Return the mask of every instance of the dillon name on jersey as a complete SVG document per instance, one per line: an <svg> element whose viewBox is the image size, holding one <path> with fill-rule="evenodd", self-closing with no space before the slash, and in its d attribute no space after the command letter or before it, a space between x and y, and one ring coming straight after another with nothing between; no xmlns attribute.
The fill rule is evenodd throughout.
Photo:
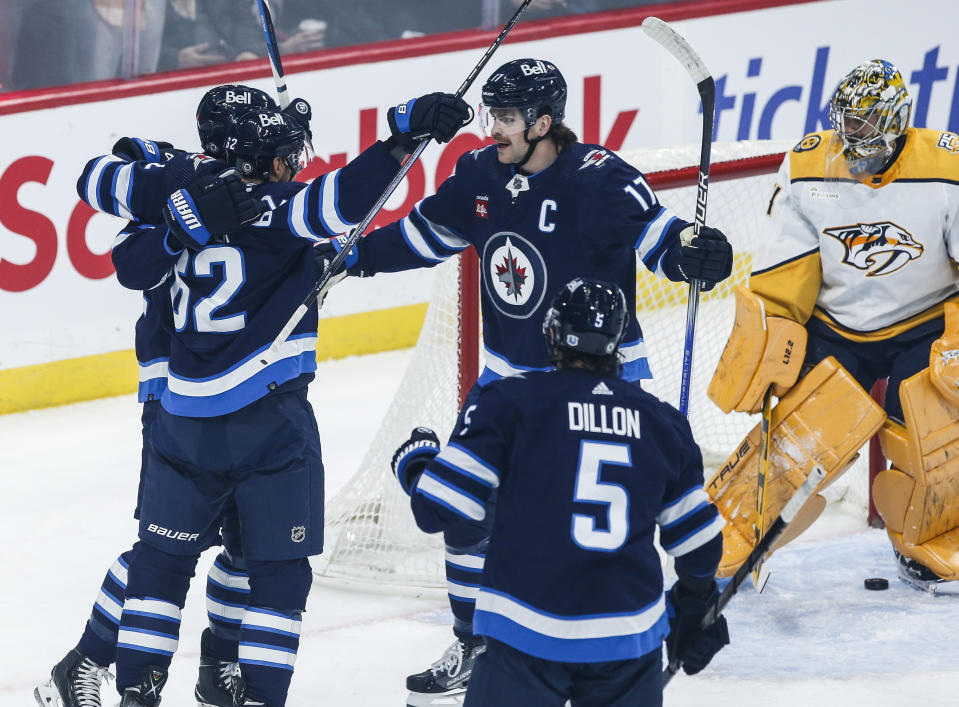
<svg viewBox="0 0 959 707"><path fill-rule="evenodd" d="M562 285L576 277L593 277L615 282L627 293L636 291L635 250L646 267L661 276L674 276L663 269L663 255L679 245L677 235L689 223L677 218L659 202L642 174L610 151L594 145L574 144L564 149L553 164L528 178L516 173L514 166L499 164L494 146L464 154L457 162L455 174L443 182L435 194L423 199L406 218L362 237L349 273L363 276L435 265L472 245L481 259L481 294L486 365L479 384L524 371L551 369L540 326L551 299ZM623 377L629 381L651 377L633 297L628 297L630 321L621 351L624 357Z"/></svg>
<svg viewBox="0 0 959 707"><path fill-rule="evenodd" d="M495 494L495 514L474 617L474 630L535 656L556 661L591 662L631 659L657 650L668 630L661 563L654 545L654 528L659 525L661 546L676 559L676 571L682 575L711 576L721 555L722 520L703 489L702 457L686 421L678 411L626 381L573 370L521 374L490 383L480 391L477 401L462 412L448 446L428 464L412 492L411 503L418 525L429 533L486 519L486 502Z"/></svg>
<svg viewBox="0 0 959 707"><path fill-rule="evenodd" d="M308 294L320 274L311 253L313 242L346 232L362 219L396 173L397 164L383 143L376 143L340 170L335 170L309 183L266 183L253 186L253 194L264 200L270 209L257 221L243 226L222 241L194 253L171 244L165 229L154 237L131 240L123 280L155 283L165 250L165 266L172 274L168 291L172 307L171 339L166 389L161 400L164 408L172 414L196 417L222 415L239 409L287 383L290 388L309 383L315 367L317 311L311 307L275 357L265 361L262 357L283 325ZM78 182L78 193L92 208L148 223L162 223L162 207L169 195L201 175L220 171L224 165L199 155L180 155L163 164L126 163L111 155L90 160Z"/></svg>
<svg viewBox="0 0 959 707"><path fill-rule="evenodd" d="M959 135L947 132L912 127L905 132L905 142L894 162L882 173L861 182L849 176L832 130L808 135L788 153L781 166L771 204L771 232L753 261L750 289L767 301L767 312L804 323L814 315L844 337L856 341L884 340L941 315L943 303L959 292L959 274L955 263L959 258Z"/></svg>

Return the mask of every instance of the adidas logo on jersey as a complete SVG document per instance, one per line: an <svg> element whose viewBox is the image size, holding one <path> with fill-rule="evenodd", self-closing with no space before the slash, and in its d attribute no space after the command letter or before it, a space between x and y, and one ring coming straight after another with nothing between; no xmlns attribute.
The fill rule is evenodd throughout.
<svg viewBox="0 0 959 707"><path fill-rule="evenodd" d="M594 387L591 392L594 395L614 395L613 391L602 381Z"/></svg>

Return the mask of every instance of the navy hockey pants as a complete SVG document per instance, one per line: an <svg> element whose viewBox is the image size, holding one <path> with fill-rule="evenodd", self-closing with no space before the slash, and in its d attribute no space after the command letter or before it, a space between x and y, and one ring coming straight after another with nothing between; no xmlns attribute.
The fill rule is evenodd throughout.
<svg viewBox="0 0 959 707"><path fill-rule="evenodd" d="M659 649L637 659L594 663L566 663L546 660L528 655L494 639L487 638L487 651L478 657L468 683L464 707L562 707L568 699L573 707L660 707L662 703L662 657Z"/></svg>
<svg viewBox="0 0 959 707"><path fill-rule="evenodd" d="M806 325L808 336L807 350L804 365L804 373L829 356L833 356L855 379L868 393L877 380L888 378L885 407L888 417L902 423L902 410L898 392L900 383L928 366L930 349L933 342L943 335L944 319L940 317L887 340L871 342L853 342L839 335L818 318L811 318Z"/></svg>

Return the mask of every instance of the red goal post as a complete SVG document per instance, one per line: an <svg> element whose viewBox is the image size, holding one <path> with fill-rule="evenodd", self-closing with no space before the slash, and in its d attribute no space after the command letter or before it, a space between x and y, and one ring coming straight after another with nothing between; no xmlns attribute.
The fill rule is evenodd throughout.
<svg viewBox="0 0 959 707"><path fill-rule="evenodd" d="M327 549L317 565L317 574L334 578L422 586L445 585L443 537L426 535L415 527L407 498L392 477L389 462L394 451L416 424L432 426L443 440L450 432L461 402L478 375L482 348L479 303L480 280L475 252L471 249L439 267L424 324L404 378L357 472L327 506ZM703 450L707 473L722 464L756 422L756 417L738 413L725 415L708 400L705 391L730 332L734 316L733 286L747 281L754 251L768 232L768 205L787 142L749 141L714 145L707 222L725 231L736 253L731 278L702 296L697 327L689 412L694 435ZM637 314L643 329L654 380L644 383L644 388L674 405L678 404L682 358L687 287L651 275L641 267L637 279ZM690 217L695 207L699 145L676 148L654 148L620 152L622 157L643 171L662 202L680 216ZM832 492L833 499L844 499L864 514L869 492L865 472L853 471L850 484Z"/></svg>

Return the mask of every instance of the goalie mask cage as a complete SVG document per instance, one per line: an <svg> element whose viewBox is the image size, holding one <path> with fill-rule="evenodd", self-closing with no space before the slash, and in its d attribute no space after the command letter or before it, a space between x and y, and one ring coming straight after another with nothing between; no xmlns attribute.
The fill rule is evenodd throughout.
<svg viewBox="0 0 959 707"><path fill-rule="evenodd" d="M407 498L392 475L390 464L393 453L417 424L432 427L444 443L452 429L463 397L477 377L481 349L478 264L473 248L439 266L419 340L395 396L357 472L329 502L326 511L326 551L315 564L317 575L333 578L419 586L445 586L443 535L428 535L416 528ZM778 168L790 143L763 141L714 144L710 180L708 224L720 228L733 244L735 256L731 277L701 297L695 340L689 411L694 437L702 449L707 477L724 462L758 420L759 415L723 414L707 397L706 390L730 332L735 314L733 287L748 280L753 254L768 231L768 211ZM679 398L688 285L657 278L639 264L636 291L638 317L643 331L654 380L642 382L645 389L676 406ZM695 210L699 147L643 149L619 153L623 158L643 171L661 201L681 217L691 217ZM865 518L868 501L868 476L862 455L854 468L828 490L831 500L843 499Z"/></svg>

